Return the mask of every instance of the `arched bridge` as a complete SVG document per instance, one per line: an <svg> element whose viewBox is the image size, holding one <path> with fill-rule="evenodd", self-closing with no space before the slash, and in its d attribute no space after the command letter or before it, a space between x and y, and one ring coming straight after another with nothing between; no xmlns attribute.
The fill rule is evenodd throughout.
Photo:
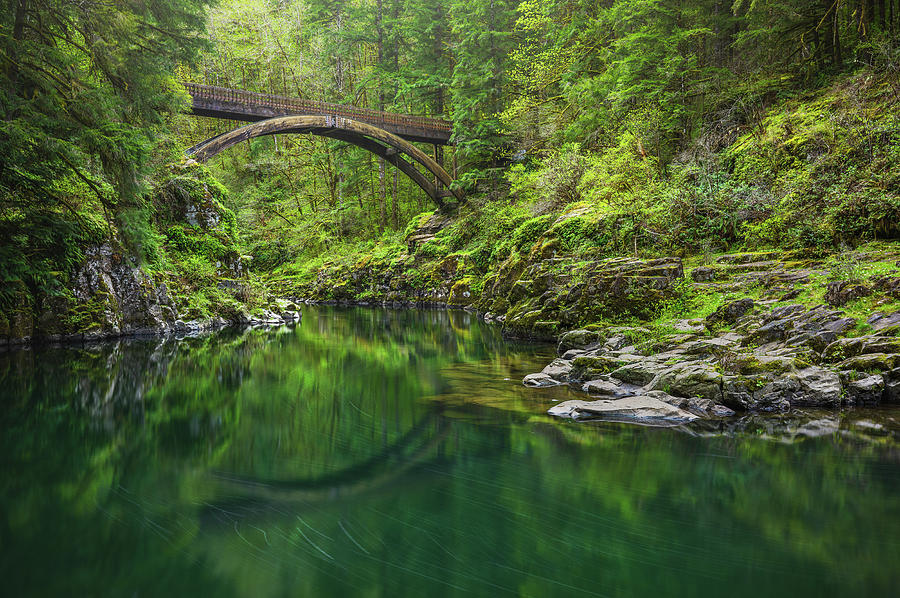
<svg viewBox="0 0 900 598"><path fill-rule="evenodd" d="M451 124L440 119L389 113L369 109L190 83L184 83L192 98L192 113L201 116L246 121L253 123L209 139L189 149L187 153L201 162L236 144L255 137L285 133L313 134L341 140L372 152L395 166L420 186L432 200L443 206L443 198L453 196L461 202L463 193L453 185L453 179L437 161L414 145L412 141L444 145L450 142ZM413 159L435 178L433 182L403 156Z"/></svg>

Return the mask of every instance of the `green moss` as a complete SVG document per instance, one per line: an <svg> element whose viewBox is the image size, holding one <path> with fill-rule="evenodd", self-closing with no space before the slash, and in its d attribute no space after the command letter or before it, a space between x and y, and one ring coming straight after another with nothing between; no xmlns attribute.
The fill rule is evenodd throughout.
<svg viewBox="0 0 900 598"><path fill-rule="evenodd" d="M111 296L108 292L98 291L87 302L80 302L70 295L67 299L70 307L66 313L59 319L63 328L61 332L70 333L88 332L102 327L105 320L105 312L111 308Z"/></svg>
<svg viewBox="0 0 900 598"><path fill-rule="evenodd" d="M427 212L423 212L412 217L407 224L403 233L403 237L406 238L418 229L425 225L426 222L434 215L434 211Z"/></svg>

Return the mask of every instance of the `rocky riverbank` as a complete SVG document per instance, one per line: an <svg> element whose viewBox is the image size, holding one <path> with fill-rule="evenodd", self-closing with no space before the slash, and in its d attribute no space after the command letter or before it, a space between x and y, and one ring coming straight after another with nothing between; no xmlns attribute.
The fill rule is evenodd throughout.
<svg viewBox="0 0 900 598"><path fill-rule="evenodd" d="M900 287L900 272L857 280L824 282L821 295L811 291L818 285L815 270L794 268L775 271L753 270L726 284L733 291L756 289L755 297L746 296L723 303L703 319L671 320L654 329L640 326L609 326L569 331L559 337L558 358L538 373L525 376L524 385L536 387L567 384L586 394L584 399L569 400L552 407L549 414L576 419L624 419L644 421L687 422L699 419L721 419L749 413L785 413L800 409L838 410L844 407L900 404L900 311L895 309ZM852 313L838 308L862 297L869 299L867 304L889 308L861 314L858 304ZM753 264L749 254L721 256L719 264ZM695 285L708 285L707 274L712 268L694 269ZM823 300L813 304L790 301L802 295ZM765 283L747 285L756 279Z"/></svg>
<svg viewBox="0 0 900 598"><path fill-rule="evenodd" d="M900 323L900 313L872 318L877 332L855 337L842 336L855 322L842 312L820 304L810 309L800 304L772 307L745 298L723 306L704 321L704 330L676 335L670 338L635 343L635 339L650 333L639 328L609 328L597 331L575 330L561 336L558 357L541 372L525 376L524 385L538 387L569 383L596 400L569 400L550 409L552 415L577 418L606 416L689 421L699 418L729 417L741 412L786 412L798 407L832 408L900 402L900 338L893 336Z"/></svg>
<svg viewBox="0 0 900 598"><path fill-rule="evenodd" d="M335 264L320 269L315 279L289 293L314 302L400 306L441 306L465 308L502 327L505 335L559 342L559 357L540 372L525 377L526 386L569 385L585 397L553 406L549 413L560 417L641 420L673 423L728 419L747 414L786 414L799 409L815 410L900 403L900 244L882 243L834 254L805 251L769 251L686 258L597 258L583 254L565 254L556 238L538 239L527 252L513 252L480 275L467 254L430 259L415 247L431 238L442 225L437 215L409 237L409 251L388 261L364 259L353 265Z"/></svg>
<svg viewBox="0 0 900 598"><path fill-rule="evenodd" d="M79 248L82 259L67 271L55 272L53 280L6 280L0 308L0 348L42 343L90 343L105 339L134 336L199 334L229 326L265 326L297 321L300 317L298 307L267 292L249 273L248 258L237 250L235 215L224 206L225 190L204 170L195 166L174 166L170 177L159 183L147 200L155 207L155 228L165 243L157 246L155 256L135 257L139 252L113 229L103 242Z"/></svg>
<svg viewBox="0 0 900 598"><path fill-rule="evenodd" d="M235 295L231 304L216 305L211 311L217 315L191 318L192 311L184 308L183 288L173 294L168 284L155 278L108 244L87 249L85 260L72 276L69 292L42 298L37 306L25 292L18 306L6 315L0 314L0 349L33 344L78 344L123 337L166 335L190 335L213 331L229 326L269 326L300 321L299 307L289 301L270 297L266 308L251 313L239 303L237 297L245 292L246 281L239 260L229 266L223 266L223 275L219 281L220 288Z"/></svg>
<svg viewBox="0 0 900 598"><path fill-rule="evenodd" d="M556 238L541 240L524 253L514 252L495 262L485 274L477 256L461 252L434 259L420 248L450 221L447 217L436 213L408 237L408 251L384 260L365 255L353 263L329 263L318 270L312 280L303 283L293 279L273 279L268 282L277 294L317 303L332 304L377 305L389 307L435 307L462 308L477 312L486 320L502 326L505 335L550 341L566 330L607 318L649 318L659 304L677 296L685 279L682 260L676 256L645 260L628 257L605 258L564 252Z"/></svg>

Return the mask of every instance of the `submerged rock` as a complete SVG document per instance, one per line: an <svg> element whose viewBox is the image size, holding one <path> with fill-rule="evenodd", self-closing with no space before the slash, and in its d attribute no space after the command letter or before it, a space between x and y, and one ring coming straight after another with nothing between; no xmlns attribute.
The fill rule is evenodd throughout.
<svg viewBox="0 0 900 598"><path fill-rule="evenodd" d="M526 375L523 380L523 384L528 387L538 388L558 385L561 383L548 375L543 373L532 374Z"/></svg>
<svg viewBox="0 0 900 598"><path fill-rule="evenodd" d="M835 420L827 418L823 418L810 421L797 428L796 433L798 435L814 438L824 436L834 435L839 429L839 424Z"/></svg>
<svg viewBox="0 0 900 598"><path fill-rule="evenodd" d="M632 420L640 422L665 422L674 424L688 422L697 419L696 415L664 402L651 396L641 395L619 399L591 401L575 400L565 401L549 409L548 413L555 416L576 419L586 419L595 418L619 420Z"/></svg>

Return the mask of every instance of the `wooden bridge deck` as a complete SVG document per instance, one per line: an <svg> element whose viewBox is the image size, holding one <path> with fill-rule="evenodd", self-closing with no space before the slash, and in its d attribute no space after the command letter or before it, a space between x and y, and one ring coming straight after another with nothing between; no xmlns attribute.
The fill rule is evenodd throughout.
<svg viewBox="0 0 900 598"><path fill-rule="evenodd" d="M183 83L193 100L192 114L203 116L253 122L281 116L306 115L342 117L376 126L407 140L445 145L449 143L452 130L451 123L440 119L384 112L363 108L302 99L192 83Z"/></svg>

